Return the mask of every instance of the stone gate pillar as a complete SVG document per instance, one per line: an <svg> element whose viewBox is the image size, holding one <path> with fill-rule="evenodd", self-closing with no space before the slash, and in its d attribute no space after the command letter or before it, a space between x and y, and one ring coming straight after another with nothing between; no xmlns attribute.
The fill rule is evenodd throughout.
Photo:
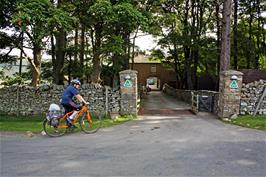
<svg viewBox="0 0 266 177"><path fill-rule="evenodd" d="M137 71L133 70L127 70L119 72L120 78L120 90L121 94L120 109L120 114L123 115L129 114L136 115L137 115L137 96L138 92L137 83Z"/></svg>
<svg viewBox="0 0 266 177"><path fill-rule="evenodd" d="M243 73L233 70L227 70L229 71L224 71L220 73L219 92L218 112L218 116L221 118L229 118L233 115L237 115L239 114L240 106L240 102L242 85Z"/></svg>

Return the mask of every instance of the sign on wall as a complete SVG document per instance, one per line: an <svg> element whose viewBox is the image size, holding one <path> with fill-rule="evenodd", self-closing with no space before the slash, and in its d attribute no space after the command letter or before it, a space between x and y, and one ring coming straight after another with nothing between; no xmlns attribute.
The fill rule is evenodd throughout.
<svg viewBox="0 0 266 177"><path fill-rule="evenodd" d="M128 88L132 87L132 81L130 80L125 80L124 85L124 87Z"/></svg>
<svg viewBox="0 0 266 177"><path fill-rule="evenodd" d="M238 89L238 84L236 80L232 80L229 86L231 90L232 89Z"/></svg>

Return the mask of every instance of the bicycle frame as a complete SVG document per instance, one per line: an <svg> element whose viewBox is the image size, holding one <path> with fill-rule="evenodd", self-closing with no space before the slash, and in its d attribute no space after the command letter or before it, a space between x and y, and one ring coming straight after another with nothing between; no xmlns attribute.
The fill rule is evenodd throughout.
<svg viewBox="0 0 266 177"><path fill-rule="evenodd" d="M88 109L84 104L81 109L78 113L74 120L73 121L74 125L80 117L85 113L88 121L91 123L92 122L91 117L89 113L89 110ZM58 128L67 128L70 126L62 124L61 123L61 122L66 120L74 111L70 112L69 112L65 114L64 115L63 117L59 119L59 123L60 121Z"/></svg>
<svg viewBox="0 0 266 177"><path fill-rule="evenodd" d="M46 118L44 119L43 124L43 129L48 136L54 137L58 137L63 135L67 132L72 132L76 126L71 125L74 124L78 121L79 118L79 125L81 130L85 133L89 134L97 132L101 126L101 117L97 116L91 116L89 109L84 104L78 112L72 123L68 123L67 119L72 113L73 115L73 111L65 114L57 120L59 122L53 122L57 124L56 125L52 125L52 123Z"/></svg>

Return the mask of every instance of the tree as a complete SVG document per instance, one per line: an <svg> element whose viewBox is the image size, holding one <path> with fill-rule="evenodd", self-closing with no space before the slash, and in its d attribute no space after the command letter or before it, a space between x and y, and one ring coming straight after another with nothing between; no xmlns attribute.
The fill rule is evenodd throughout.
<svg viewBox="0 0 266 177"><path fill-rule="evenodd" d="M9 35L4 31L1 31L0 34L0 39L1 43L0 45L0 49L8 49L8 52L0 52L0 63L10 63L15 62L18 58L19 57L9 55L16 46L20 39L18 35L15 34ZM0 4L0 17L1 15L0 22L0 29L10 28L14 25L12 25L11 16L14 14L16 5L16 1L14 1L2 0Z"/></svg>
<svg viewBox="0 0 266 177"><path fill-rule="evenodd" d="M16 1L18 0L9 1L11 0L1 0L0 5L0 17L1 15L0 22L0 27L1 29L12 26L11 17L14 14L16 6Z"/></svg>
<svg viewBox="0 0 266 177"><path fill-rule="evenodd" d="M221 48L221 52L220 67L220 71L224 71L229 69L230 67L230 30L231 30L230 26L231 22L230 18L231 14L231 7L232 1L230 0L225 0L223 4L223 12L222 29L222 33Z"/></svg>
<svg viewBox="0 0 266 177"><path fill-rule="evenodd" d="M238 53L237 57L238 67L239 69L243 69L247 68L252 69L262 69L265 67L263 63L265 63L264 61L266 56L265 47L265 38L263 37L266 31L266 30L263 24L264 19L261 16L261 9L265 9L266 4L259 1L245 1L241 0L240 2L239 0L238 17L239 15L237 27L238 39L238 45L237 49Z"/></svg>
<svg viewBox="0 0 266 177"><path fill-rule="evenodd" d="M129 63L131 52L131 46L130 35L132 34L140 28L144 29L144 28L147 24L147 16L144 15L144 11L140 9L140 8L139 4L135 4L134 1L132 2L123 2L115 3L113 4L114 16L114 20L110 21L110 25L113 26L113 31L112 31L115 36L112 36L112 41L117 38L117 43L121 43L120 44L115 52L111 52L113 53L112 59L113 63L113 66L115 69L113 73L113 87L117 87L118 83L118 72L122 70L129 69Z"/></svg>
<svg viewBox="0 0 266 177"><path fill-rule="evenodd" d="M28 48L31 48L33 51L33 59L27 56L27 58L30 63L32 67L32 85L36 87L40 82L41 66L42 54L42 50L44 49L46 42L43 40L50 35L47 31L47 28L49 32L52 29L56 31L59 28L64 28L65 30L70 29L73 19L70 17L63 11L59 9L55 8L51 2L47 0L30 0L28 1L18 1L16 9L17 13L13 15L13 23L17 25L27 36L29 44ZM27 55L24 51L23 54Z"/></svg>
<svg viewBox="0 0 266 177"><path fill-rule="evenodd" d="M63 70L65 58L66 40L66 32L63 26L61 27L57 27L57 30L53 32L52 31L51 40L52 38L53 40L55 35L56 45L52 44L52 51L53 51L55 55L55 59L51 60L53 61L53 81L54 83L59 85L63 85L64 77ZM60 10L64 4L64 0L58 0L57 3L57 9ZM67 12L66 16L68 14ZM66 12L65 10L64 13Z"/></svg>
<svg viewBox="0 0 266 177"><path fill-rule="evenodd" d="M217 58L216 63L216 75L219 76L220 69L221 49L221 17L220 19L221 4L220 0L217 0L215 7L216 7L215 13L216 21L216 34L217 38L216 43ZM218 88L218 83L217 86Z"/></svg>
<svg viewBox="0 0 266 177"><path fill-rule="evenodd" d="M215 5L215 1L209 0L202 0L204 1L194 0L192 1L184 0L182 1L164 1L160 4L161 10L155 12L155 19L157 19L161 29L159 34L160 38L158 45L164 50L167 51L167 55L162 61L168 60L172 65L176 73L177 87L184 87L190 89L197 89L197 80L199 72L208 71L203 67L209 67L209 64L214 63L211 61L207 61L209 58L206 52L208 45L213 47L209 51L216 47L210 44L214 42L210 38L206 37L207 30L211 29L216 19L212 17L214 12L211 10L213 5ZM157 49L153 54L154 55L160 54ZM161 16L157 16L158 12ZM209 73L213 73L211 70Z"/></svg>
<svg viewBox="0 0 266 177"><path fill-rule="evenodd" d="M103 53L102 49L105 36L104 29L106 29L107 25L109 21L113 16L112 5L110 1L106 0L101 0L103 1L97 1L91 6L90 7L87 14L89 21L90 19L89 27L91 31L90 36L91 37L92 49L93 56L92 61L92 66L91 81L96 84L98 84L102 82L101 77L102 60L101 56Z"/></svg>
<svg viewBox="0 0 266 177"><path fill-rule="evenodd" d="M237 29L238 17L238 0L234 0L234 17L233 32L234 33L233 37L234 35L233 40L233 51L234 65L233 65L235 70L237 70L238 66L238 33Z"/></svg>
<svg viewBox="0 0 266 177"><path fill-rule="evenodd" d="M111 76L113 81L113 86L117 86L118 77L117 76L119 71L129 68L130 48L131 45L130 40L130 35L141 26L147 22L144 16L142 11L138 8L138 4L134 1L118 1L103 0L99 1L95 1L90 7L88 11L87 16L89 23L87 24L90 31L90 36L92 45L93 57L92 61L93 67L91 75L91 81L95 83L101 83L101 73L103 62L104 60L109 66L113 66L110 69L112 72Z"/></svg>

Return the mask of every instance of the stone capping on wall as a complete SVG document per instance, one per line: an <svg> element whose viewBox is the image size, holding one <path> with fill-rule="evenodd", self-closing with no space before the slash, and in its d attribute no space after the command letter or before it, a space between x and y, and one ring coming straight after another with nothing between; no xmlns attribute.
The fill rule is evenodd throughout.
<svg viewBox="0 0 266 177"><path fill-rule="evenodd" d="M191 104L191 94L193 91L195 95L200 95L213 96L214 98L213 112L216 114L218 113L218 104L219 92L206 90L188 90L176 89L172 87L171 88L168 84L164 84L163 88L163 92L167 94L175 97L180 100L188 103Z"/></svg>
<svg viewBox="0 0 266 177"><path fill-rule="evenodd" d="M23 85L19 86L12 86L0 88L0 113L12 114L29 115L35 115L43 113L47 111L51 103L60 104L60 99L62 94L65 87L61 85L43 85L36 89L33 87ZM89 84L83 84L80 90L81 95L83 95L84 99L91 103L89 106L91 111L96 112L100 114L110 113L119 113L120 109L120 100L121 98L119 90L113 90L107 86L100 86Z"/></svg>

